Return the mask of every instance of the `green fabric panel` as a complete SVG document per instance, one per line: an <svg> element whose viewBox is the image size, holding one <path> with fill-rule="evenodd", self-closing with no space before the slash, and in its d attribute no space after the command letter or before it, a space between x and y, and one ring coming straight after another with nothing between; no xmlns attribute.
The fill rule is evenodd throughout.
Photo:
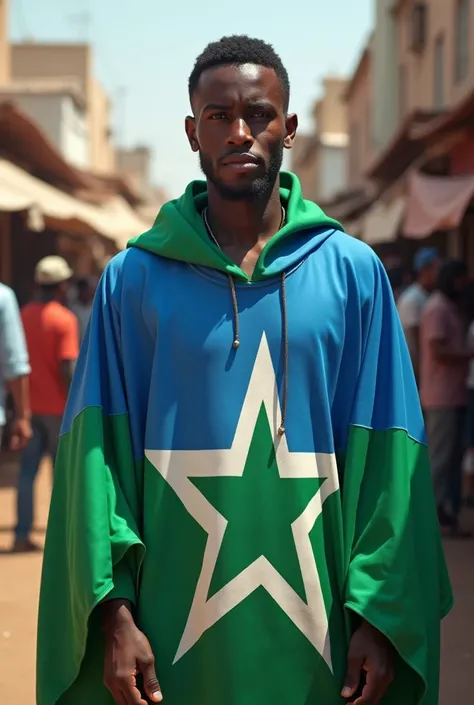
<svg viewBox="0 0 474 705"><path fill-rule="evenodd" d="M405 664L398 664L398 677L383 705L417 704L438 705L440 621L452 607L453 598L442 547L433 494L430 466L427 447L409 438L404 430L373 431L355 427L351 431L343 468L344 481L342 494L345 533L344 538L347 566L345 605L374 625L392 641Z"/></svg>
<svg viewBox="0 0 474 705"><path fill-rule="evenodd" d="M352 427L346 452L338 458L343 488L329 497L309 536L316 560L329 624L333 666L333 674L312 645L265 589L259 587L199 637L199 641L175 664L174 659L192 603L208 537L158 471L146 460L134 461L127 416L104 417L100 408L88 408L76 418L69 433L61 438L48 528L41 593L38 644L38 705L112 705L111 698L102 683L103 645L96 606L109 595L134 597L137 623L151 641L166 702L170 705L187 705L192 691L193 705L267 705L288 701L295 705L341 705L340 694L353 612L365 617L390 639L397 649L396 679L382 705L436 705L438 699L440 620L453 604L435 512L427 450L400 430L374 431ZM279 496L279 507L286 506L291 521L298 497L280 498L274 461L268 454L270 438L263 449L252 445L251 452L269 457L267 479L244 473L246 483L269 483L274 501L261 507L267 516L252 530L277 531L268 517ZM240 535L248 542L243 516L222 505L222 498L209 478L196 478L195 484L222 513L236 522L225 547L233 546ZM246 546L241 559L254 560L249 550L260 544L268 558L304 599L299 582L288 574L290 567L263 536L258 536L253 547ZM226 582L242 567L230 556L216 579ZM311 492L305 482L282 478L288 491ZM248 491L242 486L234 490L235 478L221 478L229 497ZM285 533L279 534L281 548L291 543ZM221 588L219 581L210 591Z"/></svg>
<svg viewBox="0 0 474 705"><path fill-rule="evenodd" d="M37 657L37 705L53 705L77 677L86 644L89 617L96 605L114 589L113 570L123 559L136 577L145 551L136 525L142 498L139 488L144 462L134 463L127 415L104 417L100 408L93 407L87 409L76 418L70 431L60 439L46 540L40 599Z"/></svg>
<svg viewBox="0 0 474 705"><path fill-rule="evenodd" d="M233 276L237 280L249 282L251 278L210 240L201 216L201 212L207 202L207 182L198 180L190 183L181 197L164 204L159 213L152 228L145 233L131 240L127 246L140 248L171 259L209 267ZM342 226L336 221L328 216L313 202L304 200L298 178L290 172L280 172L280 196L286 211L286 223L262 250L251 281L257 281L276 275L274 268L268 266L269 253L290 236L302 231L321 228L342 230Z"/></svg>

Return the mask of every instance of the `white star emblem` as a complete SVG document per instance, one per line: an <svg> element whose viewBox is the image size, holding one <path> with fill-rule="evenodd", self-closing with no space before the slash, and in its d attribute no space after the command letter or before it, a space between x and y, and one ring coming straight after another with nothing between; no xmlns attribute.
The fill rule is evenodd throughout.
<svg viewBox="0 0 474 705"><path fill-rule="evenodd" d="M266 337L263 334L231 448L212 450L146 450L145 455L176 493L187 510L208 535L202 566L189 615L175 658L174 664L193 647L203 634L260 586L266 590L294 624L307 638L332 670L328 620L317 566L309 535L322 510L323 502L339 488L335 454L289 452L285 435L279 438L277 431L281 416L275 373ZM277 465L281 478L326 478L301 515L291 524L307 601L303 600L265 557L261 556L208 599L209 588L227 525L227 521L201 493L189 478L217 476L242 476L254 430L262 403L265 407L274 438Z"/></svg>

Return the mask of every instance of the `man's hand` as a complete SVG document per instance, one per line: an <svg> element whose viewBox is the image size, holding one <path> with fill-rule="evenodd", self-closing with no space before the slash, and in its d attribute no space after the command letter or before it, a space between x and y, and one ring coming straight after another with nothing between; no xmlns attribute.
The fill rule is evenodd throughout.
<svg viewBox="0 0 474 705"><path fill-rule="evenodd" d="M101 605L102 615L102 621L105 639L104 683L111 693L117 705L147 705L137 686L136 676L141 673L147 698L152 702L158 703L163 700L160 686L156 677L154 657L149 642L145 636L136 626L131 613L131 604L125 600L111 600Z"/></svg>
<svg viewBox="0 0 474 705"><path fill-rule="evenodd" d="M361 672L366 671L366 682L360 697L354 701L354 705L379 705L394 677L394 649L390 642L377 630L367 622L363 621L352 637L349 648L347 672L341 697L352 698L357 691L361 682Z"/></svg>
<svg viewBox="0 0 474 705"><path fill-rule="evenodd" d="M12 427L10 445L11 450L16 451L23 450L29 442L32 436L31 421L27 418L20 418L15 420Z"/></svg>

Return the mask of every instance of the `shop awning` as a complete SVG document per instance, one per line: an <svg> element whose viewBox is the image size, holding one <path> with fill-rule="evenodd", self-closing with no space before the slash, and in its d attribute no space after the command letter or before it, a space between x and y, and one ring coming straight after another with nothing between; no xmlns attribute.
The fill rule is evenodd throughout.
<svg viewBox="0 0 474 705"><path fill-rule="evenodd" d="M375 245L394 241L397 237L403 217L405 206L405 201L404 197L400 196L387 205L378 200L363 217L361 239L368 244Z"/></svg>
<svg viewBox="0 0 474 705"><path fill-rule="evenodd" d="M147 223L138 216L124 199L118 196L100 206L88 204L32 176L6 159L0 159L0 211L27 211L34 215L37 230L41 229L41 219L65 231L83 235L98 234L113 240L119 249L124 247L128 239L148 229Z"/></svg>
<svg viewBox="0 0 474 705"><path fill-rule="evenodd" d="M356 220L348 221L343 223L344 229L346 233L357 239L360 239L362 234L363 223L362 219L358 219L360 220Z"/></svg>
<svg viewBox="0 0 474 705"><path fill-rule="evenodd" d="M468 207L474 196L474 175L439 177L428 176L415 171L409 176L407 184L408 190L406 211L403 228L403 235L408 238L424 238L437 231L454 229L459 226Z"/></svg>
<svg viewBox="0 0 474 705"><path fill-rule="evenodd" d="M113 224L115 234L114 238L119 248L124 249L129 239L149 230L152 224L148 220L132 209L128 203L124 198L117 196L104 203L100 208L102 216L106 216L109 225ZM159 207L156 211L155 215L156 217Z"/></svg>

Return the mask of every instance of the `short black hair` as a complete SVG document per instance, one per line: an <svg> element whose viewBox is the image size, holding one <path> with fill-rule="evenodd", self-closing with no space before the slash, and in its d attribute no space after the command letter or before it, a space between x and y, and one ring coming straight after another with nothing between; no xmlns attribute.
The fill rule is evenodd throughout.
<svg viewBox="0 0 474 705"><path fill-rule="evenodd" d="M449 298L454 298L455 293L455 283L458 278L467 276L468 272L468 267L464 261L455 259L447 259L441 266L438 275L437 289L442 293Z"/></svg>
<svg viewBox="0 0 474 705"><path fill-rule="evenodd" d="M208 44L202 53L197 58L188 82L189 96L191 101L202 73L208 69L225 65L240 65L249 63L273 69L277 76L281 86L284 98L284 105L285 113L288 109L290 94L290 84L288 74L279 56L271 45L260 39L252 38L246 35L233 35L223 37L219 40Z"/></svg>

